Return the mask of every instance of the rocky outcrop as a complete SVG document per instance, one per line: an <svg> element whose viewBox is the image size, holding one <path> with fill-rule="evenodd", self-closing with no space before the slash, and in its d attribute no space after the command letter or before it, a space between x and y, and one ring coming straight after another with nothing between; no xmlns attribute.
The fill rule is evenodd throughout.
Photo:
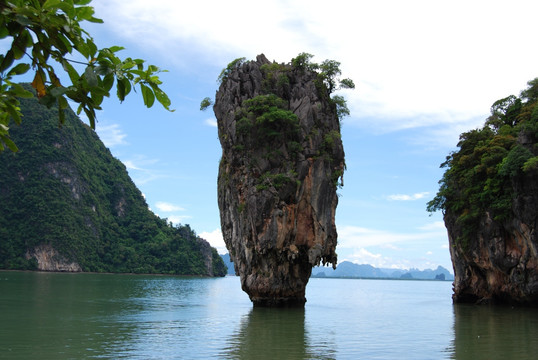
<svg viewBox="0 0 538 360"><path fill-rule="evenodd" d="M305 305L305 288L311 274L312 267L321 263L336 265L337 257L335 250L337 239L335 212L338 200L336 189L344 169L344 152L340 136L340 127L335 105L331 100L327 88L320 82L318 74L305 68L296 68L289 64L272 63L262 54L256 60L242 63L230 70L216 94L214 109L218 122L219 137L222 147L222 158L219 166L218 187L218 198L223 236L236 272L240 277L243 290L247 292L255 305L270 306Z"/></svg>
<svg viewBox="0 0 538 360"><path fill-rule="evenodd" d="M42 244L30 250L26 253L26 260L34 259L37 263L37 270L43 271L66 272L81 272L82 268L75 262L68 260L64 257L50 245Z"/></svg>
<svg viewBox="0 0 538 360"><path fill-rule="evenodd" d="M440 188L435 198L428 203L428 212L442 210L449 237L449 246L455 274L453 302L538 305L538 81L537 77L527 83L528 87L520 93L519 97L512 95L494 102L491 107L491 115L487 118L483 127L462 133L457 144L458 150L451 153L441 167L447 169L439 182Z"/></svg>
<svg viewBox="0 0 538 360"><path fill-rule="evenodd" d="M448 230L450 249L455 275L453 300L457 303L497 303L538 305L538 183L536 179L536 173L531 173L526 176L512 180L512 185L517 195L513 198L511 216L507 221L495 221L489 212L485 212L481 218L478 228L472 241L463 242L458 240L462 238L462 226L456 221L456 217L450 210L445 213L445 223Z"/></svg>

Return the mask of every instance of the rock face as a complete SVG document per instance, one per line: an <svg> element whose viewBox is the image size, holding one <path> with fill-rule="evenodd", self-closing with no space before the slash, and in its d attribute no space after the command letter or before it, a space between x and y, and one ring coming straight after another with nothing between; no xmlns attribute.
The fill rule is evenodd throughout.
<svg viewBox="0 0 538 360"><path fill-rule="evenodd" d="M481 220L475 241L465 246L460 242L456 241L461 235L461 227L457 224L455 216L448 211L445 215L445 223L448 230L450 249L455 275L453 300L457 303L500 303L538 305L538 235L536 231L538 224L538 185L535 178L528 177L518 184L513 184L520 189L519 196L513 199L512 209L514 215L509 221L503 222L494 221L489 213L485 213Z"/></svg>
<svg viewBox="0 0 538 360"><path fill-rule="evenodd" d="M512 177L508 185L513 194L510 215L506 220L495 220L490 211L485 211L481 216L472 241L462 242L463 229L454 212L447 210L444 216L449 238L451 256L455 274L453 301L457 303L497 303L538 305L538 183L537 179L538 171L528 172L519 172L519 176ZM527 141L521 133L515 142L517 146L533 148L532 143Z"/></svg>
<svg viewBox="0 0 538 360"><path fill-rule="evenodd" d="M37 270L42 271L67 272L81 272L82 270L79 264L68 260L57 251L49 244L41 244L26 253L26 260L35 259L37 263Z"/></svg>
<svg viewBox="0 0 538 360"><path fill-rule="evenodd" d="M264 55L259 55L256 60L237 65L226 75L216 95L214 110L218 122L219 138L223 149L218 176L218 198L223 236L243 288L255 305L266 306L303 306L305 302L305 288L311 274L312 267L321 263L336 265L337 257L335 250L337 239L335 212L338 200L336 190L344 169L344 152L340 136L340 127L335 104L331 101L326 87L320 85L316 72L286 64L271 63Z"/></svg>

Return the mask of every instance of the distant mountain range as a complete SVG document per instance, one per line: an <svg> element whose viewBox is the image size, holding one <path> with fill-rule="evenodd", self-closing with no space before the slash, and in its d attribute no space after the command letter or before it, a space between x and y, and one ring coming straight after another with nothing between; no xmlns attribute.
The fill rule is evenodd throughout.
<svg viewBox="0 0 538 360"><path fill-rule="evenodd" d="M340 263L334 271L331 267L315 267L312 271L312 277L327 277L350 278L375 278L398 279L442 280L454 280L454 276L445 268L439 265L436 270L428 269L423 270L415 269L404 270L402 269L378 268L371 265L365 264L356 264L345 260L344 262Z"/></svg>
<svg viewBox="0 0 538 360"><path fill-rule="evenodd" d="M379 268L366 264L356 264L348 261L344 261L338 265L334 271L331 267L316 267L312 269L312 277L317 278L366 278L389 279L406 279L429 280L443 280L452 281L455 277L445 268L439 265L436 270L428 269L423 270L415 269L404 270L400 269ZM228 275L235 275L233 264L230 260L229 253L221 256L228 269Z"/></svg>

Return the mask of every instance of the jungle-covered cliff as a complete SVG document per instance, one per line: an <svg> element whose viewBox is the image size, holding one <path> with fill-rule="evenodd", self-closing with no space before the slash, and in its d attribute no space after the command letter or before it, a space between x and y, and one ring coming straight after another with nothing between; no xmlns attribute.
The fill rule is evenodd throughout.
<svg viewBox="0 0 538 360"><path fill-rule="evenodd" d="M173 274L186 275L225 276L226 268L217 252L188 226L173 226L150 211L143 196L129 177L124 165L112 155L94 132L71 112L67 113L64 125L58 128L58 111L41 105L35 98L20 99L23 116L22 126L13 126L9 131L20 149L16 154L5 150L0 156L0 269L22 269L56 271L76 271Z"/></svg>
<svg viewBox="0 0 538 360"><path fill-rule="evenodd" d="M438 194L428 205L429 211L442 210L449 237L450 249L455 275L453 301L458 302L490 302L538 305L538 85L538 78L528 82L528 88L522 91L519 97L512 95L497 101L491 106L491 114L482 128L463 133L458 144L459 150L451 154L442 166L446 168Z"/></svg>

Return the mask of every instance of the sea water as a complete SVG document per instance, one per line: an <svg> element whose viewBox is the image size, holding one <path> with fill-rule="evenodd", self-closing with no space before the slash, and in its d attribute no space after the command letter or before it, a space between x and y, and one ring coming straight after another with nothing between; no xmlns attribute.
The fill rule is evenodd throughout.
<svg viewBox="0 0 538 360"><path fill-rule="evenodd" d="M452 283L443 281L373 280L359 279L311 279L307 287L307 302L304 309L275 309L253 308L237 277L213 278L192 278L165 276L42 273L36 272L0 272L0 359L474 359L536 359L538 355L538 313L535 309L451 304Z"/></svg>

